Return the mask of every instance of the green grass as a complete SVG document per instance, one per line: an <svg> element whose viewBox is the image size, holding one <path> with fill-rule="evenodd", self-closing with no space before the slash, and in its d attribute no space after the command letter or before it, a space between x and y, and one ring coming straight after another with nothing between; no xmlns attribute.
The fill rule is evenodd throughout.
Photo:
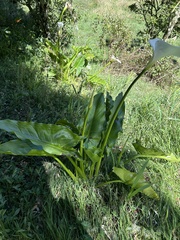
<svg viewBox="0 0 180 240"><path fill-rule="evenodd" d="M81 112L81 108L80 103L83 102L83 98L77 95L74 91L72 86L66 86L56 80L49 77L47 72L46 67L43 62L45 60L39 60L39 55L35 55L29 59L30 58L17 58L13 57L11 58L7 57L7 58L0 59L0 77L1 77L0 81L2 86L4 86L1 91L0 100L0 110L1 118L12 118L18 120L38 121L47 123L51 122L55 122L61 118L66 118L69 120L73 120L77 121Z"/></svg>
<svg viewBox="0 0 180 240"><path fill-rule="evenodd" d="M96 187L93 180L88 182L81 181L74 183L57 164L50 159L23 157L0 156L0 240L22 240L26 239L49 240L94 239L92 240L127 239L178 240L180 235L180 168L179 164L173 164L160 160L150 160L144 174L147 180L152 182L154 188L160 196L160 201L149 199L140 193L132 199L127 199L129 188L121 184L115 184L100 188ZM75 94L72 86L65 85L48 75L48 63L44 62L44 55L39 44L35 51L31 48L19 56L13 54L0 59L0 119L8 118L12 119L54 123L59 119L64 118L77 123L86 105L88 97L92 90L92 86L86 86L80 95ZM124 133L118 137L117 149L121 148L129 136L122 160L127 160L133 152L132 142L140 138L143 145L157 148L180 155L179 141L180 137L180 88L176 85L161 87L142 78L135 86L126 102L126 114L124 122ZM76 34L75 43L81 45L87 44L92 47L98 56L98 60L92 63L92 72L102 66L106 54L102 56L102 52L99 48L98 42L100 30L95 33L92 27L95 21L97 14L101 17L104 1L74 1L82 16L78 22L79 30ZM121 91L125 90L134 77L136 71L124 71L121 75L110 67L102 75L107 81L109 85L108 89L114 97ZM138 171L145 160L137 160L127 165L130 170ZM109 165L102 169L108 173L111 169L112 160L110 159ZM0 133L2 142L11 136ZM127 1L122 1L124 11L129 15L126 5ZM116 6L113 10L110 5L106 8L115 12ZM83 11L86 7L90 11ZM114 155L114 162L118 161Z"/></svg>
<svg viewBox="0 0 180 240"><path fill-rule="evenodd" d="M172 198L172 185L164 183L163 175L170 172L168 169L170 165L155 164L148 167L155 172L154 176L158 181L161 201L153 201L139 195L132 200L127 201L127 189L119 185L115 185L100 189L95 188L94 184L85 182L76 184L66 177L59 167L49 162L42 162L42 160L18 159L5 160L1 161L1 183L4 187L4 191L1 192L1 218L0 231L3 239L96 239L107 239L110 237L113 239L134 239L135 237L139 239L178 239L179 233L179 208L177 204L178 198ZM168 194L167 190L171 190L171 194ZM172 168L170 174L174 174ZM160 186L164 186L163 190ZM12 160L16 161L13 164Z"/></svg>

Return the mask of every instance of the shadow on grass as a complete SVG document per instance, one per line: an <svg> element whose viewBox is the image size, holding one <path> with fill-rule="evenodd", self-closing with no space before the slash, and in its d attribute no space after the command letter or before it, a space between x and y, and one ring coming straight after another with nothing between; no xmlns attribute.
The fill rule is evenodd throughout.
<svg viewBox="0 0 180 240"><path fill-rule="evenodd" d="M0 14L4 20L0 22L0 83L1 87L0 92L0 118L3 119L8 118L25 121L37 121L47 123L53 123L62 118L70 120L78 121L81 105L80 107L80 102L82 103L79 96L73 92L73 87L71 86L62 87L62 82L57 80L50 76L49 66L50 64L46 59L46 55L43 43L39 40L35 38L34 22L33 21L23 5L16 4L17 1L5 0L0 1Z"/></svg>
<svg viewBox="0 0 180 240"><path fill-rule="evenodd" d="M0 93L0 119L6 119L6 118L25 121L36 121L46 123L53 123L60 119L66 119L70 121L77 122L82 113L83 107L83 99L78 95L73 92L73 87L69 85L63 86L62 87L62 83L44 76L44 70L42 70L41 60L38 61L38 57L35 56L27 60L22 58L15 60L15 57L9 58L0 59L0 82L1 86Z"/></svg>
<svg viewBox="0 0 180 240"><path fill-rule="evenodd" d="M31 44L35 42L35 32L33 28L33 24L34 20L30 17L30 15L25 7L20 7L19 4L15 3L17 1L7 0L1 0L0 3L0 54L0 58L2 58L8 55L10 56L13 54L17 54L17 55L23 52L28 44Z"/></svg>
<svg viewBox="0 0 180 240"><path fill-rule="evenodd" d="M120 183L113 184L100 189L100 192L104 202L109 207L110 211L118 213L117 218L114 223L116 226L116 230L115 230L117 238L122 239L153 239L161 240L159 239L167 240L174 239L178 240L180 235L180 200L178 196L179 191L177 184L172 187L173 188L177 187L178 188L173 190L176 192L176 199L174 199L170 196L171 188L167 182L167 194L164 192L162 192L161 185L163 181L163 174L162 177L158 168L156 169L154 163L153 176L155 177L151 177L151 182L153 185L153 187L159 195L161 199L157 200L151 199L143 194L139 193L131 199L128 199L128 194L130 190L130 187ZM127 169L133 172L137 172L137 167L139 170L143 163L143 159L131 162L126 165ZM148 178L152 171L151 165L145 171L145 176ZM129 157L134 155L134 151L129 151L125 153L127 160ZM164 166L167 163L162 163L162 170ZM178 172L178 164L177 167Z"/></svg>
<svg viewBox="0 0 180 240"><path fill-rule="evenodd" d="M0 236L2 240L29 239L65 240L78 239L91 239L77 218L72 205L66 197L60 198L57 201L52 195L48 185L48 177L43 166L43 160L38 158L34 159L18 157L13 157L10 159L3 157L0 161L0 206Z"/></svg>
<svg viewBox="0 0 180 240"><path fill-rule="evenodd" d="M28 158L3 156L0 160L0 239L4 240L29 239L35 239L40 240L44 239L51 240L91 239L78 219L71 203L66 197L56 200L52 195L48 185L48 177L43 166L43 159L39 158ZM21 58L16 59L14 55L10 58L8 55L5 59L0 58L0 85L2 86L0 90L0 119L10 119L26 121L36 121L46 123L54 123L60 119L66 119L74 122L78 121L83 109L83 103L79 96L73 93L70 88L61 87L59 83L44 77L38 58L25 59L24 63ZM5 141L7 136L0 134L1 140ZM30 62L34 60L38 62Z"/></svg>
<svg viewBox="0 0 180 240"><path fill-rule="evenodd" d="M77 218L72 205L66 197L56 200L52 195L48 185L49 178L45 171L43 164L44 159L40 158L31 158L2 156L0 159L0 239L4 240L27 239L67 240L74 239L91 239L80 222ZM46 123L54 123L60 119L66 119L74 122L78 121L83 109L83 102L77 94L74 94L70 87L62 87L59 82L44 75L45 72L43 62L44 61L40 51L36 54L34 50L27 52L27 56L23 55L19 56L19 50L11 45L11 38L9 43L5 44L6 49L0 48L0 119L10 119L26 121L36 121ZM1 140L7 137L1 134ZM24 41L25 46L29 43ZM12 54L9 53L12 49ZM5 1L3 2L5 8Z"/></svg>
<svg viewBox="0 0 180 240"><path fill-rule="evenodd" d="M77 217L73 204L68 200L66 196L60 197L58 201L53 197L48 185L49 177L46 172L43 165L43 159L38 158L4 157L0 161L0 237L2 240L29 239L61 240L76 239L91 239ZM32 56L33 53L28 53L31 54L30 58L26 57L16 59L16 56L8 56L4 59L0 58L0 82L1 86L0 93L0 119L10 118L10 119L34 121L49 123L55 122L61 118L65 118L69 120L78 121L82 108L78 96L74 94L68 89L64 89L56 82L52 79L44 77L44 69L42 69L42 63L38 56ZM109 227L111 232L116 232L114 239L156 239L177 239L180 235L179 229L180 215L179 211L164 195L159 202L153 201L139 195L135 197L132 201L128 202L126 198L128 191L121 185L104 188L100 191L93 191L97 198L103 197L103 201L102 205L106 205L110 215L103 220L107 222L105 229ZM87 215L91 223L98 215L99 217L95 223L100 225L102 218L102 206L90 203L85 203L85 209L89 209Z"/></svg>

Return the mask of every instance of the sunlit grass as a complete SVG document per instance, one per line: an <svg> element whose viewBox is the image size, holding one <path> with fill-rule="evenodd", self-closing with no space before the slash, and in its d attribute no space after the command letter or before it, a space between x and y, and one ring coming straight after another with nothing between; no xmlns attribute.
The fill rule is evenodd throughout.
<svg viewBox="0 0 180 240"><path fill-rule="evenodd" d="M81 181L75 184L62 170L59 166L50 160L12 157L7 158L0 156L0 239L5 240L43 239L62 240L80 239L107 240L131 239L136 240L153 239L178 240L180 235L180 193L179 189L180 181L180 164L171 164L161 160L150 160L145 175L160 196L160 201L151 200L139 194L131 200L127 200L128 188L120 184L111 185L101 188L96 187L93 180L89 182ZM35 55L30 58L21 59L16 62L14 57L1 60L0 75L1 88L0 93L0 119L11 118L23 120L39 121L50 123L62 118L78 122L79 117L83 111L87 96L92 92L92 86L85 86L80 97L75 94L72 86L65 87L48 75L39 57ZM154 84L141 79L135 86L126 102L126 113L124 123L124 133L118 137L117 149L121 148L129 135L123 160L133 151L132 142L139 138L145 146L153 146L169 152L174 152L178 157L180 153L179 141L180 137L180 87L165 87L161 88ZM91 27L93 20L88 18L89 15L95 18L95 14L116 14L118 10L120 15L127 10L127 14L123 16L128 19L130 15L126 7L133 1L110 1L100 0L98 1L75 1L75 3L86 15L80 19L79 32L79 38L76 42L91 45L100 56L101 51L97 49L98 36L93 36ZM108 69L102 74L108 83L108 89L114 97L121 91L125 90L136 74L133 70L125 75L119 75L117 71L115 73ZM132 169L137 170L143 165L143 160L138 160L127 166ZM95 72L100 67L94 62L91 70ZM131 26L135 25L134 21Z"/></svg>

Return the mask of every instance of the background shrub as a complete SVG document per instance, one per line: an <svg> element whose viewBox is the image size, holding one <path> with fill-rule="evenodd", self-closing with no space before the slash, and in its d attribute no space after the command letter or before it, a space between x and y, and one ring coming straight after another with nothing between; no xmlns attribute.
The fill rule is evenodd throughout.
<svg viewBox="0 0 180 240"><path fill-rule="evenodd" d="M148 35L148 38L154 38L159 37L166 38L170 36L172 37L178 35L179 33L179 27L178 20L180 17L180 11L179 0L142 0L130 5L130 9L136 13L141 15L143 17L145 24L145 29L142 31L138 33ZM171 28L170 32L168 32L170 28L171 24Z"/></svg>
<svg viewBox="0 0 180 240"><path fill-rule="evenodd" d="M108 15L101 18L97 18L93 25L93 29L96 31L98 29L98 25L102 26L101 27L101 30L99 36L99 46L102 50L104 47L104 49L108 48L108 54L109 56L113 55L117 55L124 49L128 48L129 44L130 44L131 38L130 29L125 24L123 20L117 16L114 16Z"/></svg>

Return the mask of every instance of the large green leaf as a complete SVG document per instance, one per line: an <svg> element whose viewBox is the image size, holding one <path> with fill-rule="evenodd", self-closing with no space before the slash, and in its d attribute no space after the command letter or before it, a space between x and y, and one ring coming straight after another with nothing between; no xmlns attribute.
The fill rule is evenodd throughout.
<svg viewBox="0 0 180 240"><path fill-rule="evenodd" d="M65 126L66 127L70 128L73 132L74 133L79 134L79 130L77 128L74 124L69 122L69 121L62 119L61 119L57 121L56 124L57 125Z"/></svg>
<svg viewBox="0 0 180 240"><path fill-rule="evenodd" d="M0 154L20 155L33 156L46 156L48 155L43 149L41 146L37 146L31 143L30 141L26 140L25 141L18 139L14 140L12 140L2 144L0 144Z"/></svg>
<svg viewBox="0 0 180 240"><path fill-rule="evenodd" d="M69 156L78 155L75 149L69 148L64 148L53 146L51 146L51 150L50 152L50 147L48 151L47 150L43 150L43 147L39 145L39 146L32 144L29 140L25 140L15 139L17 140L13 140L0 144L0 154L20 155L29 156L41 156L60 155L64 155Z"/></svg>
<svg viewBox="0 0 180 240"><path fill-rule="evenodd" d="M92 162L95 163L99 161L100 161L100 160L102 157L102 153L101 149L94 147L91 149L84 149L85 152Z"/></svg>
<svg viewBox="0 0 180 240"><path fill-rule="evenodd" d="M138 173L131 172L124 168L120 168L114 167L113 170L114 173L121 179L123 183L130 186L134 189L139 190L135 192L141 192L150 197L151 198L159 199L157 198L159 198L157 194L149 184L150 183L146 182L143 176L139 176Z"/></svg>
<svg viewBox="0 0 180 240"><path fill-rule="evenodd" d="M95 84L107 85L107 81L100 77L96 75L88 75L87 80L89 82Z"/></svg>
<svg viewBox="0 0 180 240"><path fill-rule="evenodd" d="M100 140L102 135L102 131L104 130L106 120L105 117L105 113L106 109L104 100L104 96L103 93L98 93L100 94L95 95L91 107L89 104L85 118L86 120L86 125L84 126L85 128L84 135L87 139L86 144L86 148L92 147L93 146L97 146Z"/></svg>
<svg viewBox="0 0 180 240"><path fill-rule="evenodd" d="M151 157L155 158L164 159L171 162L180 162L180 158L177 158L173 153L169 154L167 154L162 151L158 149L148 148L143 147L140 142L140 141L137 140L135 144L134 142L133 145L136 150L138 154L136 157L136 158L138 157L145 158L143 157L153 158Z"/></svg>
<svg viewBox="0 0 180 240"><path fill-rule="evenodd" d="M75 72L74 71L76 72L76 76L80 76L78 75L80 74L82 69L85 65L85 56L81 55L82 56L77 57L73 63L71 67L70 72L71 74Z"/></svg>
<svg viewBox="0 0 180 240"><path fill-rule="evenodd" d="M32 143L37 146L42 146L43 150L48 153L50 154L54 154L59 155L66 153L80 141L81 137L75 134L67 127L59 125L48 124L29 122L24 122L12 120L0 120L0 129L1 129L8 132L13 133L20 139L23 140L28 140Z"/></svg>
<svg viewBox="0 0 180 240"><path fill-rule="evenodd" d="M108 141L107 143L109 147L113 147L118 136L118 133L121 132L122 132L123 121L125 113L125 104L123 103L122 107L121 107L115 120L112 127L109 136ZM118 106L120 101L122 100L123 94L121 93L119 93L114 102L112 99L112 97L108 94L107 93L106 102L106 117L109 123L111 121L114 116L116 110Z"/></svg>

